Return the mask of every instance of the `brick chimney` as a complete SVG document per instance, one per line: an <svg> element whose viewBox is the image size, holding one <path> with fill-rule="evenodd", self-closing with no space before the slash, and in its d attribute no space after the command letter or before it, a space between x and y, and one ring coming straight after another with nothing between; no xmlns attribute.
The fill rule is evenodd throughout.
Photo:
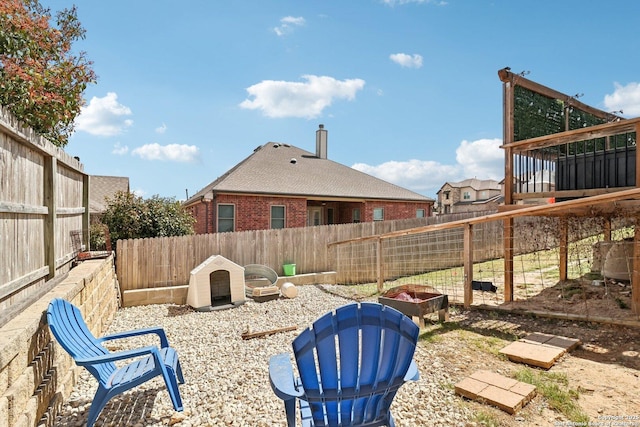
<svg viewBox="0 0 640 427"><path fill-rule="evenodd" d="M319 128L316 132L316 157L323 159L327 159L327 130L324 129L324 125L320 123Z"/></svg>

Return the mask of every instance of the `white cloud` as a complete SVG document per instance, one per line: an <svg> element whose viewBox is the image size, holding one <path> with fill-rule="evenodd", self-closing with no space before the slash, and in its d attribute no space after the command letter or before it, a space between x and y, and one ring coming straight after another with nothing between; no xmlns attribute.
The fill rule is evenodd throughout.
<svg viewBox="0 0 640 427"><path fill-rule="evenodd" d="M410 68L421 68L423 64L423 58L420 54L415 54L411 55L403 53L395 53L397 54L392 54L388 57L393 61L403 67Z"/></svg>
<svg viewBox="0 0 640 427"><path fill-rule="evenodd" d="M622 110L625 116L635 117L640 116L640 83L633 82L623 86L616 82L614 83L615 89L613 94L605 95L604 104L608 110L615 111Z"/></svg>
<svg viewBox="0 0 640 427"><path fill-rule="evenodd" d="M164 123L163 122L161 126L156 128L155 131L156 133L160 134L164 134L166 132L167 128L166 124Z"/></svg>
<svg viewBox="0 0 640 427"><path fill-rule="evenodd" d="M82 107L80 114L75 121L75 128L80 131L84 131L93 135L106 136L112 136L120 134L128 127L132 125L133 121L125 117L132 115L131 109L117 102L117 93L110 92L103 98L93 97L87 106Z"/></svg>
<svg viewBox="0 0 640 427"><path fill-rule="evenodd" d="M361 163L353 164L353 168L410 190L433 197L445 182L455 182L470 178L502 180L504 173L504 153L500 146L502 142L500 139L481 139L473 142L462 141L456 152L456 164L452 165L443 164L435 161L413 159L406 161L389 161L376 166Z"/></svg>
<svg viewBox="0 0 640 427"><path fill-rule="evenodd" d="M444 182L458 179L460 171L456 166L441 164L435 161L429 161L413 159L406 161L389 161L376 166L372 166L362 163L353 164L352 168L395 184L413 191L423 193L441 187Z"/></svg>
<svg viewBox="0 0 640 427"><path fill-rule="evenodd" d="M181 162L193 162L197 160L199 155L199 148L193 145L170 144L165 146L162 146L156 143L144 145L133 150L131 155L136 155L146 160L155 160Z"/></svg>
<svg viewBox="0 0 640 427"><path fill-rule="evenodd" d="M112 149L112 154L121 155L128 153L129 149L129 147L125 145L126 146L121 146L119 141L114 146L113 151Z"/></svg>
<svg viewBox="0 0 640 427"><path fill-rule="evenodd" d="M277 35L281 37L288 34L292 33L295 29L295 27L299 27L304 26L306 22L303 17L298 17L286 16L280 20L280 26L274 28L273 30Z"/></svg>
<svg viewBox="0 0 640 427"><path fill-rule="evenodd" d="M456 150L456 162L463 167L465 177L463 179L475 177L479 179L490 179L501 180L504 176L504 150L501 149L502 139L482 139L470 142L463 140L460 145Z"/></svg>
<svg viewBox="0 0 640 427"><path fill-rule="evenodd" d="M137 196L140 197L144 198L144 197L147 193L145 190L141 189L135 189L131 191L131 192Z"/></svg>
<svg viewBox="0 0 640 427"><path fill-rule="evenodd" d="M366 81L359 79L350 79L341 81L327 76L303 75L304 82L295 82L264 80L246 89L253 100L247 99L240 104L241 108L261 110L265 116L274 118L295 117L314 118L319 116L326 107L330 106L335 99L342 99L353 100L357 92L364 87Z"/></svg>

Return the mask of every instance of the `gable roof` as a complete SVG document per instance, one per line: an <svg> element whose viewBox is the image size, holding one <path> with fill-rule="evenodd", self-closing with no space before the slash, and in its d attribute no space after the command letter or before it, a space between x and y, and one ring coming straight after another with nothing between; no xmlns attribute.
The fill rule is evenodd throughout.
<svg viewBox="0 0 640 427"><path fill-rule="evenodd" d="M106 209L105 198L112 198L118 191L129 192L129 177L102 176L92 175L89 178L89 205L90 213L103 213Z"/></svg>
<svg viewBox="0 0 640 427"><path fill-rule="evenodd" d="M214 181L195 194L184 203L188 205L198 200L210 191L232 193L261 194L325 198L362 199L377 199L428 202L434 202L432 199L330 160L318 157L313 153L301 149L292 145L270 142L255 149L251 155Z"/></svg>
<svg viewBox="0 0 640 427"><path fill-rule="evenodd" d="M439 193L447 184L453 188L462 188L469 187L476 191L491 190L502 190L499 182L491 179L481 180L476 178L472 178L457 182L447 182L442 186L438 192Z"/></svg>

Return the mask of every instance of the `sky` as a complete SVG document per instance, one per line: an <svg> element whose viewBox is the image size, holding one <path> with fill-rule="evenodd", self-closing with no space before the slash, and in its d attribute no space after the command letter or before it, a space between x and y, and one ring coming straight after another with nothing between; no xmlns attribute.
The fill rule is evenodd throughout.
<svg viewBox="0 0 640 427"><path fill-rule="evenodd" d="M511 71L606 111L621 111L628 118L640 116L640 40L634 18L640 15L640 0L264 0L187 0L180 2L165 0L40 0L54 12L76 4L78 17L86 31L86 38L74 44L74 51L85 51L99 79L85 90L85 103L65 152L79 157L88 175L129 176L131 191L145 198L155 195L184 201L268 142L287 143L315 153L315 132L322 123L328 132L328 158L434 199L442 184L471 178L500 180L504 177L502 90L497 71L509 65Z"/></svg>

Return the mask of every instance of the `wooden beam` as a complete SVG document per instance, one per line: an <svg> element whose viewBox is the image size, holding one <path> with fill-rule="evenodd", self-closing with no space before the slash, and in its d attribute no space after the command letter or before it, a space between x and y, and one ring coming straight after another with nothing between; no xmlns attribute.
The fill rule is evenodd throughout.
<svg viewBox="0 0 640 427"><path fill-rule="evenodd" d="M3 202L0 201L0 213L16 213L25 214L46 215L50 212L47 206L28 205L19 203Z"/></svg>
<svg viewBox="0 0 640 427"><path fill-rule="evenodd" d="M636 154L635 175L635 185L636 187L640 186L640 157L639 152L638 154L636 149ZM635 124L636 146L638 145L637 141L640 136L640 122L639 122Z"/></svg>
<svg viewBox="0 0 640 427"><path fill-rule="evenodd" d="M464 275L464 307L469 308L473 301L473 291L472 287L473 275L473 227L470 223L464 226L463 251Z"/></svg>
<svg viewBox="0 0 640 427"><path fill-rule="evenodd" d="M503 143L506 147L513 142L514 136L514 88L512 82L505 82L503 85ZM505 172L504 189L505 205L509 205L513 203L512 195L513 193L513 151L509 148L505 148Z"/></svg>
<svg viewBox="0 0 640 427"><path fill-rule="evenodd" d="M297 329L297 326L288 326L290 327L285 327L271 330L252 333L248 332L245 332L241 334L242 339L245 340L261 337L274 334L277 333L291 331Z"/></svg>
<svg viewBox="0 0 640 427"><path fill-rule="evenodd" d="M4 300L7 297L12 294L17 292L32 283L47 276L49 274L49 270L47 266L38 269L33 271L28 274L11 281L0 286L0 299Z"/></svg>
<svg viewBox="0 0 640 427"><path fill-rule="evenodd" d="M633 263L633 268L631 280L632 289L631 292L631 308L634 314L640 319L640 217L636 215L635 222L634 240Z"/></svg>
<svg viewBox="0 0 640 427"><path fill-rule="evenodd" d="M382 293L384 289L383 261L382 256L382 248L381 239L377 239L376 243L377 263L377 274L378 278L377 283L377 289L379 293Z"/></svg>
<svg viewBox="0 0 640 427"><path fill-rule="evenodd" d="M466 219L412 228L412 229L394 231L378 235L355 238L336 242L332 242L328 244L329 246L341 244L365 241L375 239L383 239L392 238L448 229L463 227L466 223L475 224L512 218L528 216L549 215L561 213L572 215L575 209L596 205L611 203L618 203L623 200L640 200L640 188L609 193L601 195L543 205L530 206L513 211L500 212Z"/></svg>
<svg viewBox="0 0 640 427"><path fill-rule="evenodd" d="M568 277L568 221L566 217L560 218L559 243L559 281L566 281Z"/></svg>
<svg viewBox="0 0 640 427"><path fill-rule="evenodd" d="M83 177L83 186L82 205L84 208L83 217L82 215L83 242L84 246L90 250L91 250L90 245L90 180L89 175L85 174Z"/></svg>
<svg viewBox="0 0 640 427"><path fill-rule="evenodd" d="M58 207L56 210L56 214L59 215L71 215L84 214L85 212L85 208L83 207Z"/></svg>
<svg viewBox="0 0 640 427"><path fill-rule="evenodd" d="M616 187L614 188L598 188L592 189L570 190L564 190L540 192L513 193L513 199L516 200L538 199L559 198L578 198L589 197L603 194L607 194L616 191L622 191L637 188L635 187Z"/></svg>
<svg viewBox="0 0 640 427"><path fill-rule="evenodd" d="M503 228L504 272L504 298L505 302L513 301L514 293L513 284L514 262L513 239L513 218L509 217L503 221Z"/></svg>
<svg viewBox="0 0 640 427"><path fill-rule="evenodd" d="M44 231L43 235L44 243L44 260L49 268L48 280L54 279L56 272L56 263L57 255L56 251L57 219L57 160L55 157L45 157L44 171L43 200L48 209L49 214L44 218Z"/></svg>
<svg viewBox="0 0 640 427"><path fill-rule="evenodd" d="M506 141L502 146L503 149L510 148L517 152L540 148L550 147L575 142L592 139L601 138L618 134L635 132L637 127L640 122L640 117L622 121L592 126L528 139L510 143Z"/></svg>
<svg viewBox="0 0 640 427"><path fill-rule="evenodd" d="M612 230L611 219L609 218L605 218L604 221L603 229L604 239L606 241L611 241L612 234Z"/></svg>
<svg viewBox="0 0 640 427"><path fill-rule="evenodd" d="M609 221L609 228L610 226L610 220L606 217L616 214L618 214L622 211L640 211L640 200L623 200L605 204L601 204L590 206L577 207L571 210L570 215L576 217L582 217L589 216L593 217L598 216L603 216L605 221ZM498 212L512 212L517 210L526 208L532 206L520 204L518 205L502 205L498 207ZM568 213L560 211L555 213L545 213L531 216L564 216Z"/></svg>

